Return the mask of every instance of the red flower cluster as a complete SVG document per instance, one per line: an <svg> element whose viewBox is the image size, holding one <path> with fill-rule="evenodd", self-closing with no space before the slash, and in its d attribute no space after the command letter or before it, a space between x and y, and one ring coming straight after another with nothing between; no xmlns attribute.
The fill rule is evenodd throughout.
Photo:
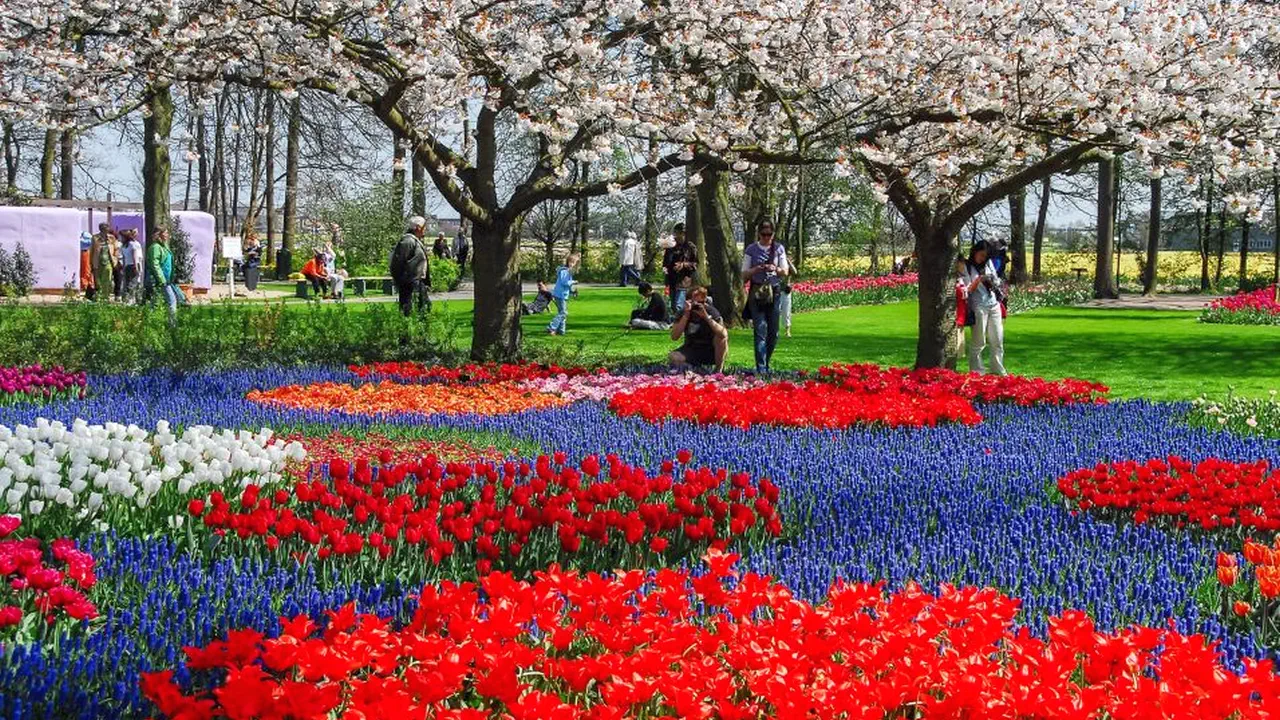
<svg viewBox="0 0 1280 720"><path fill-rule="evenodd" d="M513 382L537 379L562 375L575 376L590 374L592 371L579 367L564 367L529 363L507 364L490 363L465 365L456 367L430 365L414 362L385 362L366 365L351 365L348 369L361 378L376 376L423 382L442 382L459 384L509 381Z"/></svg>
<svg viewBox="0 0 1280 720"><path fill-rule="evenodd" d="M1276 301L1276 287L1273 285L1250 292L1245 292L1215 300L1209 306L1211 310L1218 310L1230 313L1247 312L1275 315L1280 313L1280 305Z"/></svg>
<svg viewBox="0 0 1280 720"><path fill-rule="evenodd" d="M364 458L352 466L339 458L329 464L329 478L296 483L291 490L264 491L249 485L238 498L227 499L220 491L190 504L189 511L212 530L307 558L313 551L318 559L376 554L382 558L397 557L394 563L373 563L378 569L435 577L440 563L471 565L480 573L499 568L524 572L558 561L572 561L575 567L611 568L695 556L709 547L724 548L734 541L751 541L782 532L776 505L780 491L771 481L720 470L686 468L678 474L674 463L666 463L655 477L610 455L603 462L590 455L577 468L566 465L562 452L553 457L540 456L533 464L511 461L498 465L486 462L442 464L435 458L374 469Z"/></svg>
<svg viewBox="0 0 1280 720"><path fill-rule="evenodd" d="M836 293L842 293L909 286L915 286L918 281L918 275L914 273L909 274L876 276L872 275L847 277L834 279L798 282L792 285L793 292L799 295L812 295Z"/></svg>
<svg viewBox="0 0 1280 720"><path fill-rule="evenodd" d="M550 569L528 584L499 573L486 576L478 586L448 582L424 588L411 623L402 628L349 606L330 612L324 630L306 616L282 620L278 638L243 629L203 648L186 648L187 666L198 674L199 688L184 692L169 671L143 675L142 692L169 718L376 718L621 720L629 717L750 719L771 718L1109 718L1156 717L1183 720L1270 717L1280 706L1280 683L1270 661L1247 661L1244 675L1230 673L1204 637L1142 627L1101 634L1085 614L1074 610L1050 621L1047 641L1012 626L1019 603L993 590L944 588L935 596L913 586L887 597L880 586L836 584L820 606L804 602L768 578L749 573L728 583L733 556L711 555L712 573L697 578L674 570L624 572L609 578ZM717 609L707 616L698 604Z"/></svg>
<svg viewBox="0 0 1280 720"><path fill-rule="evenodd" d="M493 447L480 448L455 440L444 441L425 439L392 439L377 433L370 433L362 437L355 437L336 430L324 437L308 436L296 433L283 438L285 442L299 441L306 450L307 461L288 465L286 472L298 479L305 479L311 472L321 470L334 460L354 461L363 457L382 465L400 464L433 455L445 462L473 462L477 460L501 461L507 454Z"/></svg>
<svg viewBox="0 0 1280 720"><path fill-rule="evenodd" d="M619 416L639 416L651 422L659 422L672 419L693 421L702 424L721 424L744 428L756 425L767 425L840 429L863 425L879 425L893 427L922 427L951 422L977 424L982 418L968 401L956 395L943 393L867 392L848 389L830 383L807 381L799 383L782 382L747 388L724 388L708 384L669 385L641 387L614 395L608 406Z"/></svg>
<svg viewBox="0 0 1280 720"><path fill-rule="evenodd" d="M54 540L49 547L49 554L63 569L46 563L46 552L38 538L17 539L9 536L20 526L20 519L14 516L0 516L0 577L5 583L6 592L0 595L0 631L21 624L25 611L34 610L51 626L63 616L75 620L91 619L97 616L97 608L82 594L95 585L94 560L90 555L77 549L75 542L65 538Z"/></svg>
<svg viewBox="0 0 1280 720"><path fill-rule="evenodd" d="M1175 456L1144 461L1122 461L1073 471L1058 479L1057 488L1062 495L1081 509L1130 514L1136 523L1163 521L1176 527L1193 526L1205 530L1238 529L1271 533L1280 530L1280 471L1273 470L1267 461L1239 463L1214 458L1194 463Z"/></svg>
<svg viewBox="0 0 1280 720"><path fill-rule="evenodd" d="M1017 376L976 375L939 368L914 370L903 368L882 368L873 364L834 364L818 369L818 376L850 390L875 393L888 391L909 394L951 393L972 401L986 403L1010 403L1022 406L1076 404L1081 403L1104 403L1109 388L1102 384L1076 379L1050 380Z"/></svg>

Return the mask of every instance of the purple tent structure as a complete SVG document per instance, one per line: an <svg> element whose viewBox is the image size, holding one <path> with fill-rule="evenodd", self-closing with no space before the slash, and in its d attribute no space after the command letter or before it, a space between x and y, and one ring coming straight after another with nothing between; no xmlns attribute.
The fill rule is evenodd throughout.
<svg viewBox="0 0 1280 720"><path fill-rule="evenodd" d="M98 223L107 221L107 212L100 210L54 207L26 207L0 206L0 246L11 253L21 243L31 256L35 271L35 290L42 292L60 292L67 287L79 288L80 252L80 236L83 231L96 232ZM173 216L190 238L194 257L193 288L206 290L211 287L214 246L214 218L211 214L195 211L177 211ZM114 211L111 215L111 225L117 232L127 229L136 229L145 248L146 239L143 214L139 211Z"/></svg>

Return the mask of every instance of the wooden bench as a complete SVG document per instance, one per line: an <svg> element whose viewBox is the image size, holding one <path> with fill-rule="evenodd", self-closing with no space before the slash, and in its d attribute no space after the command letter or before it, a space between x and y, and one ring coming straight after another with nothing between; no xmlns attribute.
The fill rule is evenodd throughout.
<svg viewBox="0 0 1280 720"><path fill-rule="evenodd" d="M366 295L369 285L380 283L384 295L392 295L395 291L393 282L390 277L371 276L367 277L359 277L347 278L346 282L350 285L351 291L357 296L362 297ZM310 280L297 280L295 293L298 298L305 299L310 296L311 289Z"/></svg>
<svg viewBox="0 0 1280 720"><path fill-rule="evenodd" d="M1084 279L1084 275L1088 270L1085 268L1081 268L1077 267L1071 269L1075 272L1077 281Z"/></svg>

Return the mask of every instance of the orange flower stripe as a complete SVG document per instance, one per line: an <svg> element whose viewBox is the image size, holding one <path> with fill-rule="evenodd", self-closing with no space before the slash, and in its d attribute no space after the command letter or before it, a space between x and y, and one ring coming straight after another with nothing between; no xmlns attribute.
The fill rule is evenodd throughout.
<svg viewBox="0 0 1280 720"><path fill-rule="evenodd" d="M325 410L367 415L412 413L433 414L470 414L495 415L562 406L569 402L555 395L521 389L513 383L502 382L476 386L461 386L438 384L402 384L389 381L356 386L329 382L303 386L293 385L266 390L251 391L247 396L250 401L271 405L310 410Z"/></svg>

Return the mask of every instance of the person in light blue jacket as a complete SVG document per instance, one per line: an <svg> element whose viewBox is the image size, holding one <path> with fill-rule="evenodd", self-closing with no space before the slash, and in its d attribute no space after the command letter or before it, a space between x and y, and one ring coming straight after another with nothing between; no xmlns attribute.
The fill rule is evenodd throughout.
<svg viewBox="0 0 1280 720"><path fill-rule="evenodd" d="M576 282L573 278L573 272L577 268L580 258L579 253L572 253L566 259L564 264L558 268L555 283L551 292L557 311L548 328L548 334L555 335L565 335L567 312L567 303Z"/></svg>

